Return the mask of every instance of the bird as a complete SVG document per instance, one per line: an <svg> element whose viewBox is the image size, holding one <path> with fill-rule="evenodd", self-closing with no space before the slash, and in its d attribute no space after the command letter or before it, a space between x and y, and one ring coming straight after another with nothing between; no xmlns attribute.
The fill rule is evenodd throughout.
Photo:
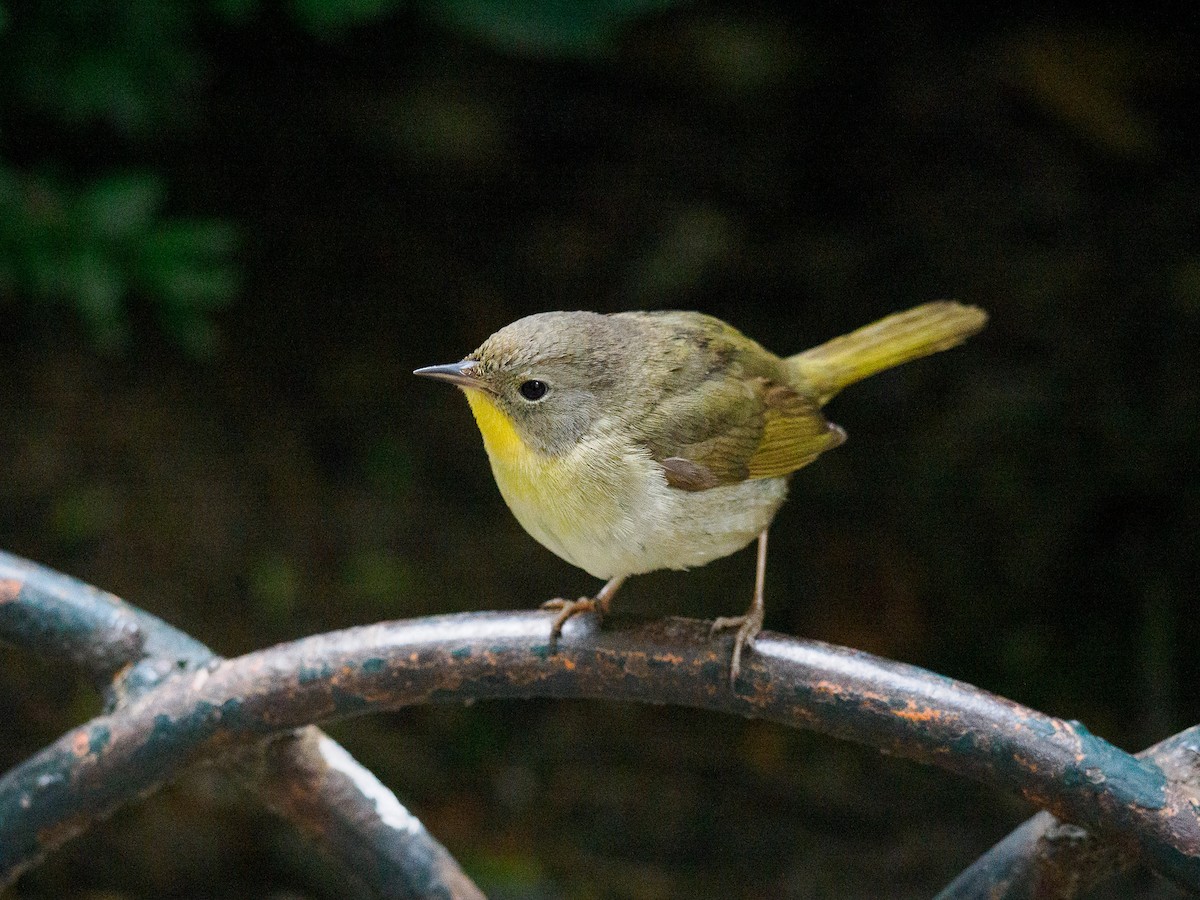
<svg viewBox="0 0 1200 900"><path fill-rule="evenodd" d="M603 618L625 579L654 570L694 568L758 542L754 594L745 614L716 618L711 632L735 631L729 671L731 684L736 684L743 656L763 627L768 530L787 495L790 475L846 441L846 431L826 419L822 408L845 387L894 366L956 346L981 329L989 318L981 308L949 300L926 303L894 314L796 355L781 358L715 316L690 311L546 312L526 316L498 330L459 362L416 369L414 374L451 383L465 392L501 495L520 524L538 542L564 560L606 582L593 597L551 600L543 607L558 610L551 627L552 642L570 617L589 610Z"/></svg>

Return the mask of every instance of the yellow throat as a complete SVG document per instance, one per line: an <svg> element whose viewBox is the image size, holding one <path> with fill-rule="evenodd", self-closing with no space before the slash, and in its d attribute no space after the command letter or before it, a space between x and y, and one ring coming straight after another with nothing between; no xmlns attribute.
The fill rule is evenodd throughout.
<svg viewBox="0 0 1200 900"><path fill-rule="evenodd" d="M482 391L472 388L463 389L482 436L486 450L494 465L514 470L528 470L535 462L535 452L530 449L518 433L510 417L502 410Z"/></svg>
<svg viewBox="0 0 1200 900"><path fill-rule="evenodd" d="M517 431L511 418L484 392L469 387L464 390L482 436L496 482L506 502L522 526L539 541L556 553L569 561L575 559L564 540L579 531L580 525L588 523L589 515L571 500L585 495L577 490L581 482L576 469L566 458L549 456L529 447ZM596 505L593 500L591 516L596 514Z"/></svg>

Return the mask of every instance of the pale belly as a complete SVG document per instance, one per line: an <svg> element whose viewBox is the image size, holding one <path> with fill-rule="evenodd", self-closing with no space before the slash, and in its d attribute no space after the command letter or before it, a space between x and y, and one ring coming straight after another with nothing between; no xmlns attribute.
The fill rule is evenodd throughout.
<svg viewBox="0 0 1200 900"><path fill-rule="evenodd" d="M691 493L668 486L659 466L645 452L584 445L568 457L550 461L543 458L535 477L528 469L491 457L493 472L504 499L522 526L539 542L565 560L599 578L638 574L665 568L680 569L702 565L743 548L769 525L786 496L787 478L756 479Z"/></svg>

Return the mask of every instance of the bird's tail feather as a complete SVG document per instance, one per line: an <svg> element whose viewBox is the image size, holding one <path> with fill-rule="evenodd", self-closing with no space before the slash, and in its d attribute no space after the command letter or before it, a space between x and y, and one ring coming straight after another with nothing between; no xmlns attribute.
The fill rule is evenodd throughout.
<svg viewBox="0 0 1200 900"><path fill-rule="evenodd" d="M787 359L788 363L806 385L816 392L822 405L847 386L882 371L915 359L954 347L981 329L987 321L987 314L977 307L964 305L954 301L939 301L925 304L894 314Z"/></svg>

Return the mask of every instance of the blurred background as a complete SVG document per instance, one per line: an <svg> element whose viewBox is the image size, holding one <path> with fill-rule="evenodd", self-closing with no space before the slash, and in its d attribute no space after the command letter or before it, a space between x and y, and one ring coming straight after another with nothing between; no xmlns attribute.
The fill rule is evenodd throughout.
<svg viewBox="0 0 1200 900"><path fill-rule="evenodd" d="M848 389L828 410L851 440L798 475L772 533L766 626L910 661L1068 718L1133 751L1200 720L1196 553L1200 298L1197 24L1113 4L1082 17L1070 5L1011 3L1001 13L869 3L498 0L0 0L0 545L129 598L228 655L351 624L479 608L524 608L599 586L532 542L503 507L463 398L409 375L416 366L457 360L507 321L543 309L692 308L719 315L780 353L792 353L919 301L953 296L988 308L992 324L965 346ZM806 733L688 711L598 703L529 702L418 709L343 723L330 730L397 792L494 898L926 898L1032 811L1024 803L932 770ZM198 773L92 831L22 879L4 900L347 896L337 868L211 773ZM13 765L100 708L87 684L55 663L0 646L0 769ZM696 571L635 578L620 595L618 616L740 613L753 586L751 550ZM1101 897L1176 897L1143 873L1105 887Z"/></svg>

